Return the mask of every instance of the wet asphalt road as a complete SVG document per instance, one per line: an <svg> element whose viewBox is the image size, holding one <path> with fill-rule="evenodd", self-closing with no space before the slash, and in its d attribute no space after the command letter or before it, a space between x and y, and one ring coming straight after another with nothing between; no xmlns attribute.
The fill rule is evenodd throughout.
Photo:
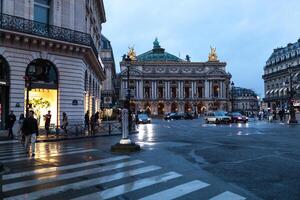
<svg viewBox="0 0 300 200"><path fill-rule="evenodd" d="M204 124L203 120L199 119L191 121L156 121L151 125L147 125L139 127L146 133L150 131L156 134L150 138L142 137L141 132L137 138L142 141L151 139L153 143L160 142L167 142L184 143L189 145L169 148L170 151L181 156L192 163L197 165L204 170L216 177L228 183L231 183L251 192L261 199L300 199L300 125L291 125L280 123L270 123L263 121L252 120L246 124L241 123L237 124L225 125Z"/></svg>
<svg viewBox="0 0 300 200"><path fill-rule="evenodd" d="M300 125L290 126L286 124L252 121L246 124L218 125L204 124L202 119L193 120L167 121L154 119L152 124L138 126L139 133L130 137L142 146L142 151L135 153L123 155L110 153L110 146L120 140L119 136L46 143L37 144L37 150L35 159L23 155L22 147L17 143L0 144L0 160L4 162L7 170L2 178L2 187L1 198L8 199L71 199L79 197L83 199L138 199L146 197L146 199L200 199L226 200L245 199L269 199L296 200L300 199Z"/></svg>

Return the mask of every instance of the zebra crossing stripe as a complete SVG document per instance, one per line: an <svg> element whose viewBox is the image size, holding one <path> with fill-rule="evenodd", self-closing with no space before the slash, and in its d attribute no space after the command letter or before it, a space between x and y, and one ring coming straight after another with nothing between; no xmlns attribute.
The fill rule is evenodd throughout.
<svg viewBox="0 0 300 200"><path fill-rule="evenodd" d="M33 200L52 195L69 190L78 190L89 187L114 181L124 178L133 176L161 169L160 167L156 166L146 166L148 167L144 167L132 170L120 172L115 174L101 177L87 180L81 181L74 183L64 185L52 188L44 189L37 191L33 192L9 197L3 199L5 200L21 200L28 199Z"/></svg>
<svg viewBox="0 0 300 200"><path fill-rule="evenodd" d="M222 193L221 194L214 197L209 200L229 200L227 199L234 200L245 200L246 198L231 192L227 191Z"/></svg>
<svg viewBox="0 0 300 200"><path fill-rule="evenodd" d="M15 158L23 157L27 157L28 153L27 155L24 149L23 151L25 153L14 154L2 156L2 154L0 154L1 158L0 156L0 160L4 159ZM50 153L50 154L55 152L56 153L63 152L67 152L77 150L83 150L83 148L72 148L67 149L62 149L66 151L58 151L60 152L55 151L51 152L52 151L47 152L49 151L35 151L35 154L38 154L36 155L41 154Z"/></svg>
<svg viewBox="0 0 300 200"><path fill-rule="evenodd" d="M8 144L17 143L20 141L16 140L9 140L7 141L0 141L0 144Z"/></svg>
<svg viewBox="0 0 300 200"><path fill-rule="evenodd" d="M41 174L53 172L61 170L65 170L74 169L82 167L84 167L92 165L102 164L125 159L130 158L129 156L118 156L116 157L108 158L99 160L91 161L87 161L87 162L70 165L63 166L59 167L51 167L39 169L34 170L30 171L15 173L11 174L3 175L3 180L6 180L18 178L26 176L38 175Z"/></svg>
<svg viewBox="0 0 300 200"><path fill-rule="evenodd" d="M156 199L171 200L177 198L195 191L206 187L210 185L208 184L198 180L195 180L181 185L156 193L146 197L139 199L142 200L158 200Z"/></svg>
<svg viewBox="0 0 300 200"><path fill-rule="evenodd" d="M169 180L180 177L182 175L175 172L169 172L164 174L147 178L146 178L132 182L121 185L107 189L103 191L94 193L76 198L72 199L75 200L98 199L107 199L121 195L130 192L146 187L156 184L168 181Z"/></svg>
<svg viewBox="0 0 300 200"><path fill-rule="evenodd" d="M96 149L90 149L86 150L74 151L63 153L65 152L59 153L58 153L50 155L44 155L38 156L34 158L30 157L31 158L26 157L28 158L18 158L9 160L5 160L1 162L3 163L7 163L21 161L28 160L32 160L42 158L53 157L58 156L69 155L79 153L83 153L95 151L99 151Z"/></svg>
<svg viewBox="0 0 300 200"><path fill-rule="evenodd" d="M49 183L55 181L59 181L87 175L104 172L107 171L118 169L135 165L139 164L144 163L144 161L138 160L134 160L132 161L124 162L110 165L106 166L103 166L95 168L68 173L60 175L54 174L50 174L46 176L40 177L36 179L32 180L22 181L14 183L6 184L5 183L2 187L2 191L5 192L9 191L23 188L42 184Z"/></svg>
<svg viewBox="0 0 300 200"><path fill-rule="evenodd" d="M26 149L22 146L20 147L16 147L9 149L0 149L0 154L3 153L9 153L23 151ZM76 147L72 147L56 148L50 149L46 147L45 149L44 147L42 148L36 147L36 151L42 151L40 150L47 151L52 151L64 149L83 149L81 148Z"/></svg>

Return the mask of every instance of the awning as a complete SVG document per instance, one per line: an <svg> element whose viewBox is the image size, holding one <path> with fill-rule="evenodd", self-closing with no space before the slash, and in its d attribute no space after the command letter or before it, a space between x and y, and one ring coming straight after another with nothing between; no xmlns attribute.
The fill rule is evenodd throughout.
<svg viewBox="0 0 300 200"><path fill-rule="evenodd" d="M288 88L284 88L284 92L286 92Z"/></svg>
<svg viewBox="0 0 300 200"><path fill-rule="evenodd" d="M271 94L275 91L273 90L271 90L270 93Z"/></svg>
<svg viewBox="0 0 300 200"><path fill-rule="evenodd" d="M275 88L274 93L278 92L279 89L276 89Z"/></svg>
<svg viewBox="0 0 300 200"><path fill-rule="evenodd" d="M300 72L297 72L294 76L294 78L297 78Z"/></svg>
<svg viewBox="0 0 300 200"><path fill-rule="evenodd" d="M286 88L281 88L280 87L279 92L281 92Z"/></svg>
<svg viewBox="0 0 300 200"><path fill-rule="evenodd" d="M300 88L300 84L299 83L296 87L296 89L299 89Z"/></svg>
<svg viewBox="0 0 300 200"><path fill-rule="evenodd" d="M270 93L270 91L268 89L266 92L266 95Z"/></svg>

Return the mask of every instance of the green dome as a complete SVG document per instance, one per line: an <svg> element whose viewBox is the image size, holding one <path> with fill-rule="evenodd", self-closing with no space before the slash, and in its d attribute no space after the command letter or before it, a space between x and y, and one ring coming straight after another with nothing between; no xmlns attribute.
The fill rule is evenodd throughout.
<svg viewBox="0 0 300 200"><path fill-rule="evenodd" d="M140 61L168 61L179 62L183 61L183 60L174 55L173 55L169 53L165 52L165 49L161 48L161 45L160 47L157 37L153 43L153 49L149 51L137 56L137 60Z"/></svg>

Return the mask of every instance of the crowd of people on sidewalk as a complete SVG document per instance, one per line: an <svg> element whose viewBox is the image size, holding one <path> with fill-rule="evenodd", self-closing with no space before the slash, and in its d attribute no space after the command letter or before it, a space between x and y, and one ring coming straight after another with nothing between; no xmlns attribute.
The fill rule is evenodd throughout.
<svg viewBox="0 0 300 200"><path fill-rule="evenodd" d="M34 118L34 111L32 111L32 110L28 112L28 116L25 118L24 114L20 114L20 116L18 122L17 134L14 134L14 127L17 120L13 110L11 110L9 115L8 118L7 126L8 130L8 138L11 139L17 139L24 145L26 153L29 153L29 145L31 142L31 155L35 157L35 145L39 131L38 123L37 119ZM47 137L50 131L51 113L49 110L47 114L42 117L44 117L45 125L45 129ZM68 126L68 118L67 114L63 111L63 117L61 125L61 129L64 130L64 134L68 134L67 128Z"/></svg>

